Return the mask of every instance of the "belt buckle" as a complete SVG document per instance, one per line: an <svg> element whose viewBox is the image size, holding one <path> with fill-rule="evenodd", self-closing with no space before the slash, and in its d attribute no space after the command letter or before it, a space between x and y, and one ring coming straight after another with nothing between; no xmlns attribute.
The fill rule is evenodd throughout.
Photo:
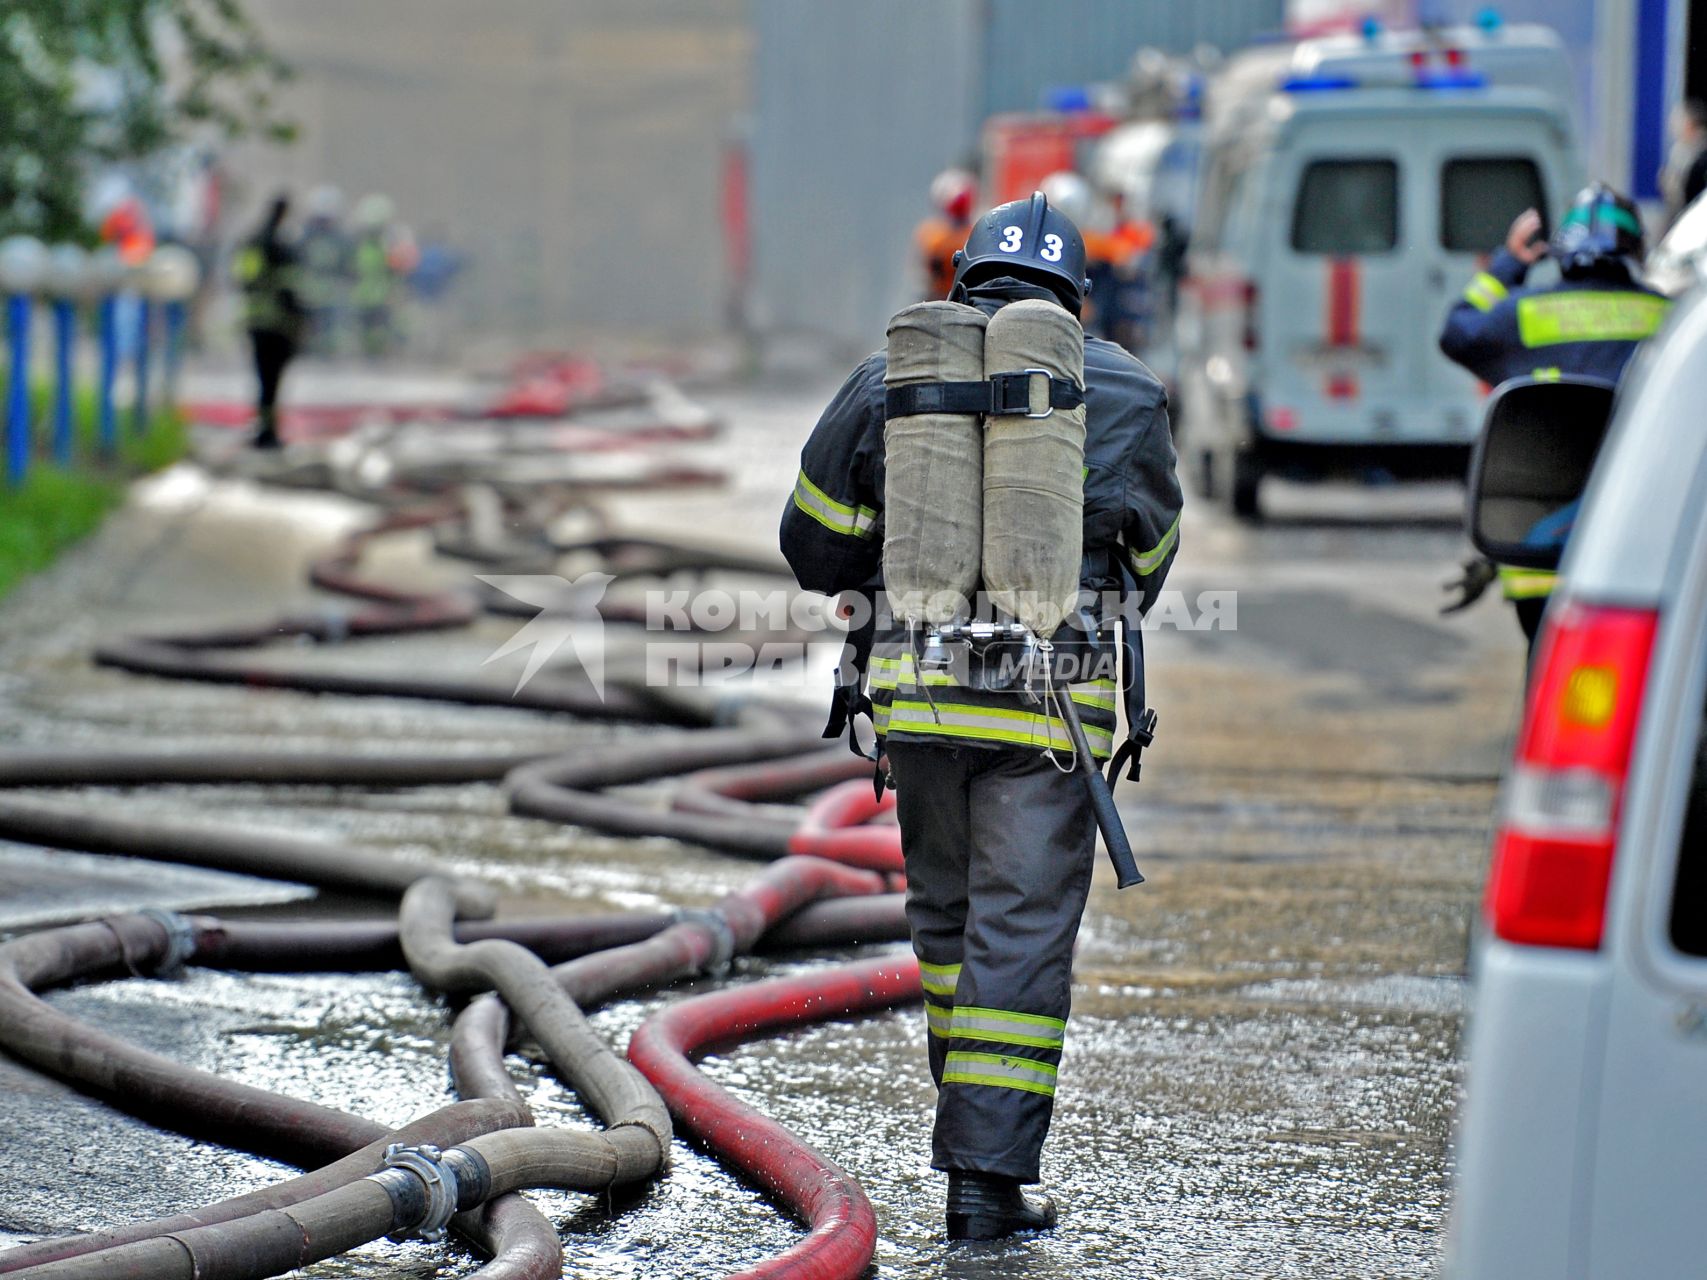
<svg viewBox="0 0 1707 1280"><path fill-rule="evenodd" d="M1033 419L1048 418L1054 410L1050 400L1050 373L1045 369L1029 368L1021 370L999 373L990 377L995 389L991 413L1001 416L1021 416ZM1041 376L1045 381L1044 410L1040 413L1031 411L1031 379Z"/></svg>

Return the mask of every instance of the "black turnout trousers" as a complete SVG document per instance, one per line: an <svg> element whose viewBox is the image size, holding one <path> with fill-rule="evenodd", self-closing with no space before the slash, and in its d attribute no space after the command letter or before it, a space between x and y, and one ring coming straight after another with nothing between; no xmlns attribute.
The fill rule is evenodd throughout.
<svg viewBox="0 0 1707 1280"><path fill-rule="evenodd" d="M1041 1148L1049 1128L1070 1000L1072 955L1091 880L1097 834L1083 779L1035 749L901 741L891 737L887 747L897 798L908 882L907 913L924 980L931 1070L939 1089L931 1161L936 1169L971 1171L1037 1182Z"/></svg>
<svg viewBox="0 0 1707 1280"><path fill-rule="evenodd" d="M270 443L277 443L277 401L285 369L296 354L296 343L289 335L269 330L250 330L249 335L258 385L257 405L258 415L257 438Z"/></svg>

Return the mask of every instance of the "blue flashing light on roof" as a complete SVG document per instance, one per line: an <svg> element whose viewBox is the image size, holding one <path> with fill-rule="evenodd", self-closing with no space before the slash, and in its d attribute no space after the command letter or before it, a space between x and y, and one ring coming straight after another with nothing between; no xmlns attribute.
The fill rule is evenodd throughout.
<svg viewBox="0 0 1707 1280"><path fill-rule="evenodd" d="M1282 91L1295 94L1300 93L1329 92L1348 90L1358 88L1358 81L1352 77L1341 75L1301 75L1288 78L1281 85Z"/></svg>
<svg viewBox="0 0 1707 1280"><path fill-rule="evenodd" d="M1174 119L1181 121L1195 121L1202 119L1203 95L1204 89L1203 78L1200 74L1192 73L1187 78L1174 110Z"/></svg>
<svg viewBox="0 0 1707 1280"><path fill-rule="evenodd" d="M1055 86L1046 90L1043 96L1046 109L1059 112L1088 112L1092 106L1089 90L1083 86Z"/></svg>
<svg viewBox="0 0 1707 1280"><path fill-rule="evenodd" d="M1415 84L1417 88L1428 90L1468 90L1485 88L1487 84L1486 78L1478 73L1459 70L1418 72Z"/></svg>
<svg viewBox="0 0 1707 1280"><path fill-rule="evenodd" d="M1376 17L1372 15L1365 17L1361 25L1361 33L1365 41L1371 44L1377 43L1382 33L1382 26L1380 20Z"/></svg>
<svg viewBox="0 0 1707 1280"><path fill-rule="evenodd" d="M1475 25L1486 34L1492 35L1498 32L1503 25L1503 18L1496 8L1489 6L1482 9L1476 14Z"/></svg>

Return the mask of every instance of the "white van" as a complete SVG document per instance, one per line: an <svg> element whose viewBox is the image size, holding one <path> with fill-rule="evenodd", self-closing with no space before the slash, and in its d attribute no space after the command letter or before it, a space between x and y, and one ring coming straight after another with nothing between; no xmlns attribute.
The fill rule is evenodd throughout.
<svg viewBox="0 0 1707 1280"><path fill-rule="evenodd" d="M1556 34L1542 27L1512 26L1333 37L1250 51L1235 58L1211 85L1198 208L1177 325L1180 360L1178 420L1182 455L1205 496L1224 496L1239 516L1257 515L1262 476L1280 472L1304 478L1383 471L1398 477L1462 477L1479 419L1482 387L1438 352L1437 337L1447 311L1523 208L1560 211L1580 183L1568 61Z"/></svg>
<svg viewBox="0 0 1707 1280"><path fill-rule="evenodd" d="M1700 429L1707 390L1707 286L1687 294L1627 376L1569 543L1532 668L1525 717L1505 779L1474 972L1465 1103L1457 1133L1455 1186L1447 1274L1453 1280L1670 1280L1707 1275L1702 1213L1707 1203L1707 707L1707 434ZM1492 404L1473 488L1472 536L1506 510L1509 542L1536 512L1570 496L1593 453L1571 444L1572 408L1538 411L1529 388L1530 407L1508 420L1520 431L1544 424L1553 444L1522 468L1494 468L1487 460L1503 441L1507 390ZM1516 502L1489 503L1489 487L1502 473Z"/></svg>

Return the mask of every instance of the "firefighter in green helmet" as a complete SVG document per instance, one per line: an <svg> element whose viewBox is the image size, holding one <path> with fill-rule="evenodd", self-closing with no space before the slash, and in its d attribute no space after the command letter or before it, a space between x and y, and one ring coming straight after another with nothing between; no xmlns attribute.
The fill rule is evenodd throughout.
<svg viewBox="0 0 1707 1280"><path fill-rule="evenodd" d="M1639 280L1645 235L1635 203L1598 181L1577 194L1550 240L1544 236L1541 213L1531 208L1513 221L1505 244L1475 277L1448 313L1439 341L1442 352L1491 387L1513 379L1587 375L1617 384L1641 342L1656 332L1669 310L1669 299ZM1465 565L1463 577L1448 587L1461 593L1444 611L1466 608L1498 579L1529 642L1533 646L1555 579L1552 573L1473 560ZM1526 286L1530 270L1549 257L1557 262L1561 279L1551 285Z"/></svg>

